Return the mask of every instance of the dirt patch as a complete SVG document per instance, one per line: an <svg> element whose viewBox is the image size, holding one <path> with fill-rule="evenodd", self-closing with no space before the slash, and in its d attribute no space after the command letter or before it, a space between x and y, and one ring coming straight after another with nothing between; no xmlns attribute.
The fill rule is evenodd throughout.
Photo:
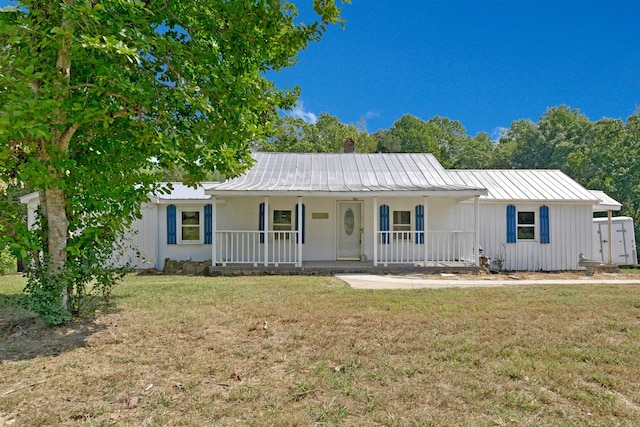
<svg viewBox="0 0 640 427"><path fill-rule="evenodd" d="M94 318L87 318L74 321L60 327L47 327L40 318L33 316L21 317L0 318L0 362L11 360L15 361L32 359L38 356L55 356L72 349L85 346L87 338L104 327L96 323Z"/></svg>

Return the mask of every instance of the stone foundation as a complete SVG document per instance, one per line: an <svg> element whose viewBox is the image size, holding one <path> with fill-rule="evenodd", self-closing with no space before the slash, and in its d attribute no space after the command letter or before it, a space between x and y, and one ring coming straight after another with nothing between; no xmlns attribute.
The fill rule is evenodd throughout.
<svg viewBox="0 0 640 427"><path fill-rule="evenodd" d="M172 274L192 276L209 276L209 268L211 265L211 260L199 261L192 261L188 260L184 261L173 260L166 257L163 270L163 274Z"/></svg>

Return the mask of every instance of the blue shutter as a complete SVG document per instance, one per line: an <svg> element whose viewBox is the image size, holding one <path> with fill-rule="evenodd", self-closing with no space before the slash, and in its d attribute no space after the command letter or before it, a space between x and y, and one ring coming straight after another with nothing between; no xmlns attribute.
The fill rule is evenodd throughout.
<svg viewBox="0 0 640 427"><path fill-rule="evenodd" d="M176 244L177 242L176 224L177 220L176 215L176 205L167 205L167 244L172 245Z"/></svg>
<svg viewBox="0 0 640 427"><path fill-rule="evenodd" d="M424 244L424 205L416 205L415 210L416 224L415 228L416 232L415 237L416 235L415 242L419 244Z"/></svg>
<svg viewBox="0 0 640 427"><path fill-rule="evenodd" d="M302 222L302 228L301 232L302 236L302 244L306 243L305 242L305 206L306 205L302 204L302 219L301 224ZM298 218L298 211L297 206L296 204L296 208L295 213L296 211L295 220L295 231L298 231L298 223L299 225ZM296 242L298 242L297 237L296 235Z"/></svg>
<svg viewBox="0 0 640 427"><path fill-rule="evenodd" d="M550 244L550 238L549 215L549 210L548 206L540 206L540 242L543 244Z"/></svg>
<svg viewBox="0 0 640 427"><path fill-rule="evenodd" d="M389 227L390 221L389 214L390 210L388 205L381 205L379 209L380 211L380 222L379 227L381 232L389 232ZM386 244L390 242L390 237L389 233L382 233L382 244Z"/></svg>
<svg viewBox="0 0 640 427"><path fill-rule="evenodd" d="M265 211L265 204L263 201L259 206L259 220L258 229L261 233L259 239L260 239L260 243L264 243L265 241L264 225Z"/></svg>
<svg viewBox="0 0 640 427"><path fill-rule="evenodd" d="M204 244L212 244L212 204L207 204L204 208Z"/></svg>
<svg viewBox="0 0 640 427"><path fill-rule="evenodd" d="M516 215L516 207L513 205L507 205L507 243L516 243L517 238Z"/></svg>

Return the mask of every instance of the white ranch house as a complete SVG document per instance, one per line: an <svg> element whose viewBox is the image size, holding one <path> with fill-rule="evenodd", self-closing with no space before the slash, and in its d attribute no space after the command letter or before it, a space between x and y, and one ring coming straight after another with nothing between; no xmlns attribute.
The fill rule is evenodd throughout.
<svg viewBox="0 0 640 427"><path fill-rule="evenodd" d="M593 259L593 212L597 210L619 210L621 205L600 192L589 191L558 170L446 170L429 154L366 154L254 153L255 165L242 176L224 182L206 183L194 189L175 182L170 194L152 195L142 208L142 219L133 224L128 238L134 248L120 262L130 262L139 268L163 268L166 259L201 261L211 260L214 269L238 268L269 269L285 266L302 269L315 263L333 263L338 269L341 263L359 263L379 268L404 266L419 267L478 266L480 250L489 258L511 271L560 271L577 269L580 254ZM37 197L23 199L35 211Z"/></svg>

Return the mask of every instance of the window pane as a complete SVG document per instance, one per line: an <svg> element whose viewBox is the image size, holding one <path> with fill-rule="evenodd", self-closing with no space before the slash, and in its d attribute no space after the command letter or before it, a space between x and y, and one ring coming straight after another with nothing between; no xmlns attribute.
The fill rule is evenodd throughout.
<svg viewBox="0 0 640 427"><path fill-rule="evenodd" d="M273 213L273 223L274 225L279 224L284 224L291 225L292 214L291 210L274 210Z"/></svg>
<svg viewBox="0 0 640 427"><path fill-rule="evenodd" d="M182 227L182 240L185 241L196 241L200 240L200 231L199 227Z"/></svg>
<svg viewBox="0 0 640 427"><path fill-rule="evenodd" d="M198 225L200 224L199 217L199 212L197 211L193 212L189 211L183 211L182 214L182 224L185 225Z"/></svg>
<svg viewBox="0 0 640 427"><path fill-rule="evenodd" d="M533 227L518 227L517 238L520 240L532 240L534 239L535 231L534 233L535 228Z"/></svg>
<svg viewBox="0 0 640 427"><path fill-rule="evenodd" d="M523 225L535 224L535 216L534 212L518 212L518 224Z"/></svg>
<svg viewBox="0 0 640 427"><path fill-rule="evenodd" d="M411 223L411 215L410 211L393 211L393 223L396 224L410 225Z"/></svg>

